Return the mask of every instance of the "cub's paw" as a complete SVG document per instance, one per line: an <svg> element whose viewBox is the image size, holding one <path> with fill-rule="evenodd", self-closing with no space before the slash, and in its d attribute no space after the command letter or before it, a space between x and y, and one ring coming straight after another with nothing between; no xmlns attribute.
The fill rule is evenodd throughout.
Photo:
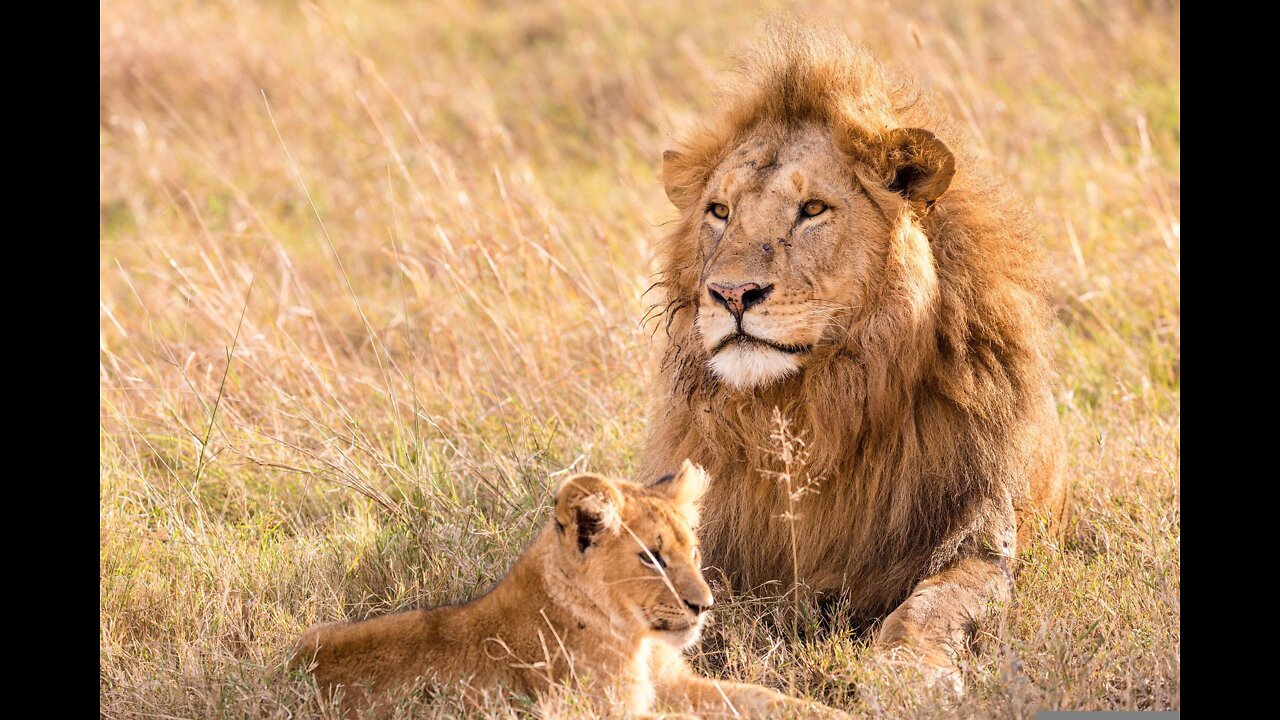
<svg viewBox="0 0 1280 720"><path fill-rule="evenodd" d="M759 710L763 710L754 716L772 718L794 718L832 720L843 720L853 717L845 712L825 705L816 701L795 698L779 694Z"/></svg>

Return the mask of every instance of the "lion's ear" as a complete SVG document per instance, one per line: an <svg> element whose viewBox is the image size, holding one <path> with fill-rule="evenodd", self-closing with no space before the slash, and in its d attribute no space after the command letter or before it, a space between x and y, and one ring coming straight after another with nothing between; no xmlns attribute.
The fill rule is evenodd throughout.
<svg viewBox="0 0 1280 720"><path fill-rule="evenodd" d="M955 157L942 141L929 131L918 128L896 128L888 133L886 140L886 158L891 176L889 188L914 202L933 203L947 190L955 171Z"/></svg>
<svg viewBox="0 0 1280 720"><path fill-rule="evenodd" d="M684 209L697 200L701 192L700 184L694 168L690 168L686 155L674 150L668 150L663 152L663 167L662 172L664 188L667 196L671 203L678 209Z"/></svg>
<svg viewBox="0 0 1280 720"><path fill-rule="evenodd" d="M570 477L562 483L557 493L555 509L555 520L559 531L576 538L579 551L584 553L603 533L619 534L621 526L620 508L624 500L622 494L614 484L602 476L593 474L583 474Z"/></svg>
<svg viewBox="0 0 1280 720"><path fill-rule="evenodd" d="M704 469L685 458L677 473L662 479L653 486L667 494L685 517L690 526L696 526L698 522L698 511L701 500L709 485L709 478Z"/></svg>

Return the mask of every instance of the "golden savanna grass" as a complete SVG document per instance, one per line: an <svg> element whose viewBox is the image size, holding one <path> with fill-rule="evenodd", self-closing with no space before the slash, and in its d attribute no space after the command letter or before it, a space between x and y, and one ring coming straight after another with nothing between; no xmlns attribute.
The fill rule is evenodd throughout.
<svg viewBox="0 0 1280 720"><path fill-rule="evenodd" d="M565 1L424 3L123 1L102 5L100 84L100 702L104 717L333 716L309 680L283 671L289 648L308 624L465 599L496 582L548 515L553 484L569 468L627 476L637 464L662 328L642 324L661 225L675 218L657 177L661 154L711 102L735 45L752 37L765 14L784 9L802 22L837 27L937 93L979 157L1007 179L1032 208L1049 251L1051 299L1057 315L1058 408L1066 431L1075 512L1064 536L1025 555L1008 624L990 630L966 671L970 693L956 705L870 666L865 640L843 632L811 633L781 604L724 596L696 666L711 675L763 684L877 717L1032 717L1036 708L1157 709L1180 707L1180 20L1176 2L773 2ZM400 716L583 715L572 692L539 703L495 694L482 701L451 691L403 702Z"/></svg>

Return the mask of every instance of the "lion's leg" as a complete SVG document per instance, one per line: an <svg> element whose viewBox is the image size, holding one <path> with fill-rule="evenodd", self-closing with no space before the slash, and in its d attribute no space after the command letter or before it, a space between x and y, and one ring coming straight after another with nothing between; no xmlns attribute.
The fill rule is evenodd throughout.
<svg viewBox="0 0 1280 720"><path fill-rule="evenodd" d="M958 692L963 692L963 682L958 670L958 659L970 644L980 624L990 617L1001 612L1012 597L1012 577L1005 555L962 558L948 569L919 583L908 599L886 618L877 637L878 655L890 662L906 661L919 662L931 681L947 683Z"/></svg>

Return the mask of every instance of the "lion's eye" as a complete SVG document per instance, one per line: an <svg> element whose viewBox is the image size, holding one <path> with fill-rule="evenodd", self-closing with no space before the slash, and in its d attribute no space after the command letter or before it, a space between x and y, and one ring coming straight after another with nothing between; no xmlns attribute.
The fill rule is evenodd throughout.
<svg viewBox="0 0 1280 720"><path fill-rule="evenodd" d="M655 549L652 549L638 554L641 562L647 566L655 568L666 568L667 564L659 551Z"/></svg>
<svg viewBox="0 0 1280 720"><path fill-rule="evenodd" d="M725 220L729 215L729 208L725 205L721 203L712 203L708 208L708 212L718 219Z"/></svg>
<svg viewBox="0 0 1280 720"><path fill-rule="evenodd" d="M813 217L821 214L827 210L828 206L824 203L818 200L808 200L802 207L802 212L805 217Z"/></svg>

